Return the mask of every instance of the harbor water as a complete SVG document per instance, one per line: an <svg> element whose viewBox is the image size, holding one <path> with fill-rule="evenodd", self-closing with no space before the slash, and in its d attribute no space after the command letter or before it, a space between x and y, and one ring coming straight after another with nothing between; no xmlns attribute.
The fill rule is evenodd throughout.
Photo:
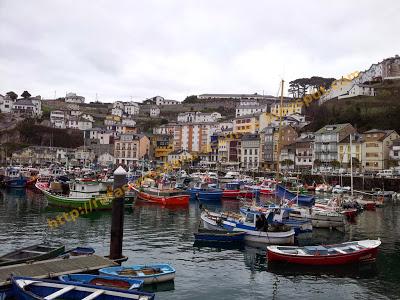
<svg viewBox="0 0 400 300"><path fill-rule="evenodd" d="M137 203L134 208L125 210L124 245L124 255L129 256L129 260L124 264L169 263L176 269L176 278L174 282L150 286L146 288L156 292L156 299L286 299L294 297L301 299L400 299L400 203L387 202L383 208L378 208L374 211L365 211L358 216L354 224L350 224L346 233L335 231L314 229L311 239L305 243L334 243L352 240L381 238L382 242L376 263L358 266L323 269L290 267L286 265L269 267L263 249L247 247L240 249L225 249L194 245L193 233L199 224L200 211L198 203L192 201L187 208L164 208L160 206ZM97 254L107 255L109 251L111 212L94 212L53 229L48 226L48 221L64 211L48 207L42 195L31 190L0 190L0 254L6 253L14 249L49 240L63 243L68 248L79 246L89 246L95 248ZM219 204L215 204L212 209L238 211L239 205L238 201L223 201Z"/></svg>

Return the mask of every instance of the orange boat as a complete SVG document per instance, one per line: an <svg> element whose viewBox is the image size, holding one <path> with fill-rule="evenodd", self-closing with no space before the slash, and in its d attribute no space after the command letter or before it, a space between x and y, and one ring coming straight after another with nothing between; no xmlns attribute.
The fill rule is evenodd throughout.
<svg viewBox="0 0 400 300"><path fill-rule="evenodd" d="M182 194L182 190L172 189L164 189L150 188L146 188L142 190L138 190L138 199L143 201L165 205L189 205L189 195Z"/></svg>

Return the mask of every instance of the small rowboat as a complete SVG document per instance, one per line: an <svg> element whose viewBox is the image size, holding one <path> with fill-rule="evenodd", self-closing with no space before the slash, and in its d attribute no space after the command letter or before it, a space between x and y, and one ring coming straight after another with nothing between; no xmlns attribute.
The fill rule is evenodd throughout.
<svg viewBox="0 0 400 300"><path fill-rule="evenodd" d="M56 257L61 254L65 251L65 245L56 245L38 244L13 251L7 254L0 257L0 266L3 266L23 263L29 261L37 261L44 260Z"/></svg>
<svg viewBox="0 0 400 300"><path fill-rule="evenodd" d="M297 247L271 246L267 247L267 252L268 262L282 262L306 265L340 265L354 263L375 261L381 241L379 240L362 240L360 241L349 242L333 245L309 246Z"/></svg>
<svg viewBox="0 0 400 300"><path fill-rule="evenodd" d="M154 299L154 294L135 290L126 290L88 285L84 284L63 282L51 280L37 279L26 277L12 277L12 282L14 293L16 299L29 300L38 300L43 299L47 300L60 299L79 299L92 300L96 299L107 300L115 300L132 299L149 300Z"/></svg>
<svg viewBox="0 0 400 300"><path fill-rule="evenodd" d="M63 282L74 283L81 283L91 285L99 286L103 286L122 289L140 289L145 281L142 280L127 278L108 276L95 275L85 274L71 274L69 275L65 275L59 276L59 280Z"/></svg>
<svg viewBox="0 0 400 300"><path fill-rule="evenodd" d="M135 265L123 267L123 266L103 268L98 271L102 275L128 278L144 280L144 284L148 284L164 282L174 280L175 276L175 269L171 266L167 264L156 264L152 265Z"/></svg>
<svg viewBox="0 0 400 300"><path fill-rule="evenodd" d="M235 232L224 230L211 230L207 229L199 228L197 233L194 233L195 239L195 241L212 242L216 242L221 243L219 242L230 243L243 243L246 233L244 232Z"/></svg>

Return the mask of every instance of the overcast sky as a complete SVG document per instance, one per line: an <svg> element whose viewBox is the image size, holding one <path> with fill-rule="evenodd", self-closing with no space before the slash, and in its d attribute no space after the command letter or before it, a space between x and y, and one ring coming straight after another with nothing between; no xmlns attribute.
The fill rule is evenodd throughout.
<svg viewBox="0 0 400 300"><path fill-rule="evenodd" d="M13 90L19 94L24 90L48 98L64 96L66 92L75 92L86 97L90 101L95 99L97 92L99 101L131 100L139 101L157 94L169 99L183 100L187 95L206 93L261 93L277 95L281 77L287 82L293 79L315 75L337 78L357 70L361 71L368 68L373 63L400 53L400 0L376 1L232 1L205 0L159 1L115 1L0 0L0 94Z"/></svg>

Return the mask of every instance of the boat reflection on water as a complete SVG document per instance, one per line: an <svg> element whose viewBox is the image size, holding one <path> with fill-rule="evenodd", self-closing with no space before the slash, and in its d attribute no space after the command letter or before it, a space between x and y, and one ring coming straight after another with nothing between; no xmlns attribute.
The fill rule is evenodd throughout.
<svg viewBox="0 0 400 300"><path fill-rule="evenodd" d="M141 201L136 201L134 205L133 204L133 209L139 208L140 209L150 208L158 209L156 208L165 209L169 211L188 211L189 209L190 208L186 205L162 205L158 203L147 202Z"/></svg>
<svg viewBox="0 0 400 300"><path fill-rule="evenodd" d="M217 250L218 252L224 250L244 250L244 244L242 243L233 243L221 242L211 241L213 242L207 241L199 241L195 240L192 246L198 249L203 248L212 248Z"/></svg>
<svg viewBox="0 0 400 300"><path fill-rule="evenodd" d="M144 285L142 289L140 290L147 292L160 292L171 291L175 289L174 282L173 280L170 281L157 283L149 284Z"/></svg>
<svg viewBox="0 0 400 300"><path fill-rule="evenodd" d="M378 274L378 270L375 262L355 264L344 265L338 266L317 266L299 265L283 263L273 262L267 262L267 268L268 272L284 276L289 276L287 277L299 275L299 276L312 275L319 276L326 275L336 277L360 278L367 279L376 277Z"/></svg>

